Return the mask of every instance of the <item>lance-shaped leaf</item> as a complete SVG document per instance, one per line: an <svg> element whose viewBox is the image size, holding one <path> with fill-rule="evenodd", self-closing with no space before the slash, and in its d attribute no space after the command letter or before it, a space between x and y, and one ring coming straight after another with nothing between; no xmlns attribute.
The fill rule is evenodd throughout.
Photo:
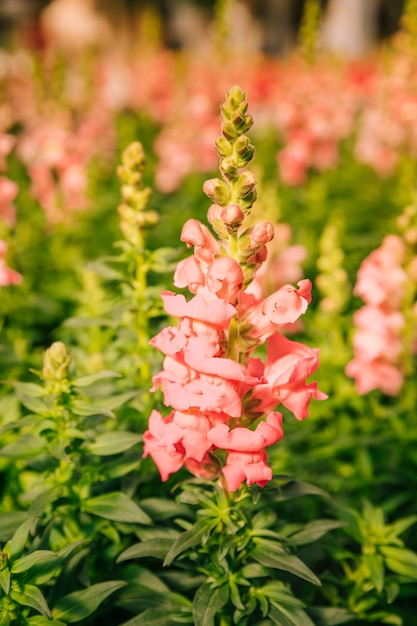
<svg viewBox="0 0 417 626"><path fill-rule="evenodd" d="M44 440L32 433L24 434L16 441L7 445L0 449L0 456L9 458L24 459L31 458L39 456L44 447Z"/></svg>
<svg viewBox="0 0 417 626"><path fill-rule="evenodd" d="M18 574L27 571L35 566L55 564L58 558L57 554L51 551L47 550L37 550L14 561L11 569L12 574Z"/></svg>
<svg viewBox="0 0 417 626"><path fill-rule="evenodd" d="M120 626L172 626L178 623L171 620L167 614L167 608L159 609L151 608L136 616L124 623Z"/></svg>
<svg viewBox="0 0 417 626"><path fill-rule="evenodd" d="M164 559L171 548L175 540L172 538L157 538L155 539L147 540L133 545L128 548L119 555L117 562L120 562L137 558L152 557L160 559Z"/></svg>
<svg viewBox="0 0 417 626"><path fill-rule="evenodd" d="M81 621L91 615L100 605L105 600L114 592L128 584L124 581L107 581L107 582L95 584L83 590L74 592L63 597L57 602L52 611L52 615L54 619L61 620L65 623L73 623Z"/></svg>
<svg viewBox="0 0 417 626"><path fill-rule="evenodd" d="M211 584L207 583L199 587L194 597L193 604L193 616L195 626L214 626L214 619L218 612L227 603L229 596L229 590L227 586L212 589Z"/></svg>
<svg viewBox="0 0 417 626"><path fill-rule="evenodd" d="M385 558L386 566L392 571L400 575L417 580L417 553L408 549L389 546L381 546L380 550Z"/></svg>
<svg viewBox="0 0 417 626"><path fill-rule="evenodd" d="M152 521L150 517L132 500L127 495L122 492L113 492L88 499L82 503L82 511L89 513L114 521L151 525Z"/></svg>
<svg viewBox="0 0 417 626"><path fill-rule="evenodd" d="M315 626L314 624L306 612L301 609L293 607L288 609L284 606L272 601L268 615L271 619L273 623L279 626Z"/></svg>
<svg viewBox="0 0 417 626"><path fill-rule="evenodd" d="M97 382L105 379L114 378L119 378L122 376L114 371L108 370L103 370L103 371L90 375L79 378L72 381L72 384L77 387L87 387Z"/></svg>
<svg viewBox="0 0 417 626"><path fill-rule="evenodd" d="M51 617L51 612L45 599L45 598L39 588L31 584L25 584L18 588L13 586L9 594L11 599L18 604L31 607L46 617Z"/></svg>
<svg viewBox="0 0 417 626"><path fill-rule="evenodd" d="M142 440L142 435L130 432L105 432L96 437L95 441L85 444L83 447L89 452L96 455L105 456L109 456L123 452L131 448Z"/></svg>
<svg viewBox="0 0 417 626"><path fill-rule="evenodd" d="M0 585L5 595L8 595L10 590L10 584L11 578L10 569L7 567L3 568L5 569L0 570Z"/></svg>
<svg viewBox="0 0 417 626"><path fill-rule="evenodd" d="M217 524L217 520L208 521L208 520L203 519L200 520L185 532L181 534L172 546L165 558L163 565L165 566L169 566L177 556L192 547L200 543L204 543L204 539L208 536L210 532Z"/></svg>
<svg viewBox="0 0 417 626"><path fill-rule="evenodd" d="M303 529L290 536L291 541L297 545L304 545L316 541L329 531L333 529L345 526L344 522L334 520L318 519L306 524Z"/></svg>
<svg viewBox="0 0 417 626"><path fill-rule="evenodd" d="M254 559L263 565L277 569L283 570L289 572L294 575L310 582L316 585L321 585L320 581L317 577L304 562L294 555L282 554L278 554L270 551L265 548L257 546L251 553Z"/></svg>
<svg viewBox="0 0 417 626"><path fill-rule="evenodd" d="M357 620L357 616L344 608L320 607L313 607L307 610L312 618L321 626L336 626Z"/></svg>
<svg viewBox="0 0 417 626"><path fill-rule="evenodd" d="M0 542L4 543L9 540L19 525L25 521L27 517L27 513L24 511L10 511L0 515Z"/></svg>
<svg viewBox="0 0 417 626"><path fill-rule="evenodd" d="M65 626L67 625L63 622L57 620L49 619L41 615L39 615L28 618L27 623L31 626Z"/></svg>
<svg viewBox="0 0 417 626"><path fill-rule="evenodd" d="M376 590L380 593L382 592L384 585L384 573L385 575L384 561L383 557L379 554L363 554L362 559L368 569L370 573L370 578Z"/></svg>

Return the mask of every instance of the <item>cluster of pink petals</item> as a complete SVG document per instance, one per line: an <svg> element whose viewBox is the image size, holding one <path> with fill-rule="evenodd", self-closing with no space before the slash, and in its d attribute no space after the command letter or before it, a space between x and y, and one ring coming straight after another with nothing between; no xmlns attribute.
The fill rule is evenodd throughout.
<svg viewBox="0 0 417 626"><path fill-rule="evenodd" d="M15 285L20 284L23 278L18 272L8 266L5 258L7 253L8 247L5 241L0 238L0 288L3 287Z"/></svg>
<svg viewBox="0 0 417 626"><path fill-rule="evenodd" d="M70 126L67 118L60 116L30 125L20 137L17 148L18 154L27 167L32 182L31 190L45 212L48 222L55 223L68 219L68 211L85 209L89 206L87 169L90 159L103 148L102 137L108 134L107 128L108 120L104 112L90 115L86 115L78 124L76 128Z"/></svg>
<svg viewBox="0 0 417 626"><path fill-rule="evenodd" d="M405 319L401 309L404 298L407 279L407 274L403 267L406 249L402 238L392 234L385 237L380 247L372 252L362 263L357 276L357 282L353 292L366 303L353 315L356 328L353 342L354 348L354 357L346 367L346 373L354 379L358 393L365 394L376 388L388 395L394 396L398 394L404 382L404 374L402 365L403 343L402 333L405 325Z"/></svg>
<svg viewBox="0 0 417 626"><path fill-rule="evenodd" d="M216 450L225 451L226 459L222 471L229 489L234 491L244 482L264 486L272 477L265 449L283 437L282 415L275 410L281 404L293 412L296 418L302 420L308 415L308 408L311 398L322 399L328 397L317 389L317 383L307 383L306 379L315 372L319 364L318 351L286 338L278 330L287 324L295 322L306 310L311 299L311 281L299 280L297 288L287 284L265 299L259 299L253 294L243 292L243 273L238 263L228 256L206 226L193 219L184 224L181 239L194 248L194 254L178 264L173 283L179 287L187 287L194 295L188 302L184 295L166 291L161 294L166 313L179 320L177 326L165 327L150 343L165 355L162 371L153 377L153 391L161 386L165 405L173 408L166 418L157 411L152 412L148 429L144 436L144 455L153 457L163 481L183 466L195 475L209 477L219 473L219 459L215 454ZM244 349L244 363L239 361L237 354L229 355L230 324L237 324L243 343L252 347ZM268 347L266 363L250 355L255 347L266 342ZM259 424L253 429L244 426L245 419Z"/></svg>

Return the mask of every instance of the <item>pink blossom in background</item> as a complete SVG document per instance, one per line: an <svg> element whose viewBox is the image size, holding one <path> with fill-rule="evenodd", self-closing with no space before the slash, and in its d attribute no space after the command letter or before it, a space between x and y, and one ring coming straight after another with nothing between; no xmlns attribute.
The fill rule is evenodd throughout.
<svg viewBox="0 0 417 626"><path fill-rule="evenodd" d="M354 379L357 392L365 395L376 388L388 395L394 396L399 393L404 381L404 373L402 359L404 348L403 330L405 326L405 319L401 309L404 300L407 275L404 267L406 248L401 236L390 234L385 237L380 247L373 251L362 263L358 272L354 293L364 301L365 305L356 312L353 318L356 328L353 340L354 357L346 367L346 373Z"/></svg>
<svg viewBox="0 0 417 626"><path fill-rule="evenodd" d="M7 253L8 247L5 241L0 238L0 287L4 287L21 284L23 277L18 272L8 266L5 258Z"/></svg>
<svg viewBox="0 0 417 626"><path fill-rule="evenodd" d="M16 183L4 176L0 176L0 220L7 224L8 228L14 226L16 221L16 207L12 204L18 192L18 187Z"/></svg>

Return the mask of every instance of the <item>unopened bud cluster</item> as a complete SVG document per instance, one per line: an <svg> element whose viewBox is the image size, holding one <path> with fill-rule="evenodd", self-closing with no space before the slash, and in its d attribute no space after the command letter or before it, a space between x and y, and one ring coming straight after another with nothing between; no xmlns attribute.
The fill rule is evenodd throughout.
<svg viewBox="0 0 417 626"><path fill-rule="evenodd" d="M135 246L142 246L142 231L147 228L155 225L159 220L159 215L154 211L146 210L149 204L151 196L151 189L148 187L142 187L143 181L142 173L146 168L146 160L143 148L141 142L132 142L122 154L122 164L118 167L117 172L119 178L122 182L121 193L124 202L118 207L119 214L121 219L120 227L126 239Z"/></svg>
<svg viewBox="0 0 417 626"><path fill-rule="evenodd" d="M252 159L254 152L254 147L246 133L250 130L254 120L247 112L248 105L245 93L236 85L228 93L225 101L221 107L221 135L216 139L215 146L220 158L219 168L221 177L207 180L202 188L213 203L208 212L208 218L213 228L222 240L229 243L230 251L233 257L242 267L245 285L249 284L255 272L266 257L265 244L273 238L273 227L269 222L259 225L255 232L253 228L244 229L243 222L249 214L256 199L256 181L252 172L244 169ZM232 253L230 242L233 236L236 240L235 248Z"/></svg>

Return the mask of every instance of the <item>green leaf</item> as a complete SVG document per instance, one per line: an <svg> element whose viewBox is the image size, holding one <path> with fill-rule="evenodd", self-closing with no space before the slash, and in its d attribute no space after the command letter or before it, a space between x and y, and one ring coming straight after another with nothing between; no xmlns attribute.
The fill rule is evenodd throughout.
<svg viewBox="0 0 417 626"><path fill-rule="evenodd" d="M36 565L44 564L44 565L48 564L55 563L58 558L57 554L51 551L47 550L37 550L16 560L13 564L11 570L12 574L18 574L26 571L30 569Z"/></svg>
<svg viewBox="0 0 417 626"><path fill-rule="evenodd" d="M105 404L108 409L113 410L120 407L139 395L140 392L136 391L127 391L129 392L122 393L115 395L110 396L105 399Z"/></svg>
<svg viewBox="0 0 417 626"><path fill-rule="evenodd" d="M121 492L113 492L88 499L82 503L82 511L89 513L114 521L151 525L152 521L150 517L132 500L125 494Z"/></svg>
<svg viewBox="0 0 417 626"><path fill-rule="evenodd" d="M15 442L11 443L0 449L0 457L5 457L9 458L22 459L32 458L38 456L42 451L44 447L44 441L40 438L31 433L23 435Z"/></svg>
<svg viewBox="0 0 417 626"><path fill-rule="evenodd" d="M190 528L179 536L172 546L165 558L163 565L168 567L178 555L199 543L202 543L204 538L211 529L217 524L217 520L212 521L211 523L204 519L197 522Z"/></svg>
<svg viewBox="0 0 417 626"><path fill-rule="evenodd" d="M253 558L260 563L265 566L290 572L296 576L308 581L316 585L320 586L321 582L313 572L298 557L291 555L281 555L271 552L264 548L257 546L252 552Z"/></svg>
<svg viewBox="0 0 417 626"><path fill-rule="evenodd" d="M124 623L120 626L172 626L174 623L167 614L167 609L157 609L151 608L138 615Z"/></svg>
<svg viewBox="0 0 417 626"><path fill-rule="evenodd" d="M229 597L229 590L227 586L225 586L213 589L210 583L207 583L199 587L194 597L193 604L193 616L195 626L214 626L214 618L218 613L221 608L225 605Z"/></svg>
<svg viewBox="0 0 417 626"><path fill-rule="evenodd" d="M24 511L11 511L0 515L0 542L4 543L9 540L19 525L27 519L27 513Z"/></svg>
<svg viewBox="0 0 417 626"><path fill-rule="evenodd" d="M149 514L152 519L156 521L169 519L175 517L189 517L193 515L192 510L185 505L176 502L165 498L151 497L150 498L146 498L141 501L141 507Z"/></svg>
<svg viewBox="0 0 417 626"><path fill-rule="evenodd" d="M142 435L130 432L115 432L106 432L96 437L96 440L83 446L87 451L93 454L103 456L109 456L123 452L129 449L133 446L142 441Z"/></svg>
<svg viewBox="0 0 417 626"><path fill-rule="evenodd" d="M280 626L315 626L306 612L301 609L292 607L288 609L282 605L278 604L274 601L272 601L268 615L274 623Z"/></svg>
<svg viewBox="0 0 417 626"><path fill-rule="evenodd" d="M110 418L115 419L116 417L114 413L106 407L104 406L95 405L94 403L80 400L74 400L71 407L74 414L83 417L89 417L95 415L103 415Z"/></svg>
<svg viewBox="0 0 417 626"><path fill-rule="evenodd" d="M122 376L114 371L106 370L90 375L73 380L72 384L77 387L87 387L95 383L104 379L115 378L119 378Z"/></svg>
<svg viewBox="0 0 417 626"><path fill-rule="evenodd" d="M313 607L307 610L315 622L321 626L335 626L357 620L357 616L349 611L342 608L320 607Z"/></svg>
<svg viewBox="0 0 417 626"><path fill-rule="evenodd" d="M28 606L36 610L46 617L51 617L51 612L43 595L39 588L31 584L24 584L19 589L15 588L11 588L10 595L11 599L17 603L24 606Z"/></svg>
<svg viewBox="0 0 417 626"><path fill-rule="evenodd" d="M20 556L27 542L29 535L29 531L34 521L30 518L24 521L17 529L8 543L7 546L9 550L11 558L14 559Z"/></svg>
<svg viewBox="0 0 417 626"><path fill-rule="evenodd" d="M22 404L32 412L36 414L43 414L47 411L47 407L44 401L39 398L32 395L27 395L23 393L17 388L15 390L16 396L19 400L21 404Z"/></svg>
<svg viewBox="0 0 417 626"><path fill-rule="evenodd" d="M384 555L386 566L392 571L400 575L417 580L417 553L408 549L389 546L381 546L379 551Z"/></svg>
<svg viewBox="0 0 417 626"><path fill-rule="evenodd" d="M5 595L8 595L10 590L10 582L11 578L10 569L7 567L1 570L0 571L0 585Z"/></svg>
<svg viewBox="0 0 417 626"><path fill-rule="evenodd" d="M316 541L329 531L336 528L339 528L346 525L342 522L335 520L318 519L306 524L301 531L297 532L290 537L291 541L297 545L304 545Z"/></svg>
<svg viewBox="0 0 417 626"><path fill-rule="evenodd" d="M148 540L132 545L120 554L117 560L119 562L137 558L152 557L160 559L164 559L173 545L174 539L168 539L158 538L153 540Z"/></svg>
<svg viewBox="0 0 417 626"><path fill-rule="evenodd" d="M28 618L27 623L31 626L65 626L67 625L63 622L56 620L52 620L40 615L39 615Z"/></svg>
<svg viewBox="0 0 417 626"><path fill-rule="evenodd" d="M29 397L41 397L46 395L46 391L42 386L37 384L31 383L19 382L17 381L13 383L14 389L19 392Z"/></svg>
<svg viewBox="0 0 417 626"><path fill-rule="evenodd" d="M92 585L85 589L71 593L58 600L52 611L53 618L59 620L70 623L78 622L86 618L92 614L106 598L119 589L127 585L126 581L108 581Z"/></svg>
<svg viewBox="0 0 417 626"><path fill-rule="evenodd" d="M322 489L312 484L303 481L289 480L283 486L279 482L279 476L272 479L269 486L277 486L279 493L278 500L287 500L309 495L317 495L323 497L330 498L329 494Z"/></svg>
<svg viewBox="0 0 417 626"><path fill-rule="evenodd" d="M392 541L400 535L412 525L417 522L417 515L413 515L397 520L391 524L387 528L388 532L385 537L387 543Z"/></svg>
<svg viewBox="0 0 417 626"><path fill-rule="evenodd" d="M384 573L385 575L384 561L382 556L378 554L365 554L361 556L364 563L368 569L370 573L370 578L376 590L381 593L384 586Z"/></svg>

